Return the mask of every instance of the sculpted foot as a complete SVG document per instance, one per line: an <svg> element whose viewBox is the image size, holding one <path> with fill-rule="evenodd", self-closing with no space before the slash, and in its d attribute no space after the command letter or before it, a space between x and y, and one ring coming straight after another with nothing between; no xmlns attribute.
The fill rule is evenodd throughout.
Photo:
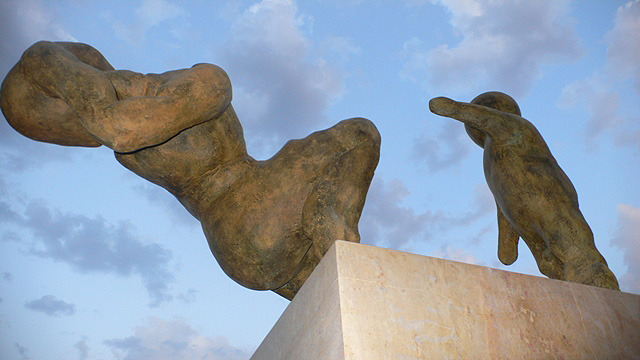
<svg viewBox="0 0 640 360"><path fill-rule="evenodd" d="M601 287L615 290L619 290L619 285L615 276L604 262L590 262L586 261L572 261L572 264L565 265L565 280L584 284L588 285Z"/></svg>

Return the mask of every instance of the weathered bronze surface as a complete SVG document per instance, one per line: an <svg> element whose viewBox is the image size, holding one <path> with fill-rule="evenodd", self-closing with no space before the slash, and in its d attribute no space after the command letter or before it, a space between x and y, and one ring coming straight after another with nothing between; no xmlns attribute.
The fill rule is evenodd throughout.
<svg viewBox="0 0 640 360"><path fill-rule="evenodd" d="M579 209L577 194L570 180L555 160L543 138L533 124L520 116L520 110L516 102L505 93L489 92L480 95L469 103L458 102L442 97L432 99L428 105L433 113L455 119L464 123L468 134L474 142L484 149L484 170L487 183L495 198L497 205L499 236L498 243L498 257L506 266L511 264L518 258L517 247L520 236L532 252L540 271L547 277L619 290L618 283L603 257L596 248L592 231Z"/></svg>
<svg viewBox="0 0 640 360"><path fill-rule="evenodd" d="M360 118L345 120L326 130L314 133L303 139L290 141L268 161L257 161L247 154L242 127L231 105L231 83L225 72L217 66L205 64L159 74L142 74L124 70L115 70L97 50L86 44L62 42L38 42L26 50L19 62L12 68L2 84L0 104L7 121L21 134L36 140L63 145L95 147L105 145L114 150L118 161L136 174L168 190L201 222L212 252L225 272L238 283L251 289L271 290L291 300L335 239L359 242L358 223L369 186L379 159L380 136L375 126L368 120Z"/></svg>

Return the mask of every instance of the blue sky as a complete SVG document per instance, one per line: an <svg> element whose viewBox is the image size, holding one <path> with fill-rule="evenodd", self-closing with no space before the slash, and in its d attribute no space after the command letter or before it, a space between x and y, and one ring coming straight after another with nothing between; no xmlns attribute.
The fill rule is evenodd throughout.
<svg viewBox="0 0 640 360"><path fill-rule="evenodd" d="M363 243L540 276L530 253L521 241L518 261L508 268L498 263L495 205L485 182L482 167L482 151L466 135L460 123L430 114L427 100L444 95L464 102L491 89L506 92L517 100L524 116L535 124L578 191L582 212L594 231L596 243L625 291L640 294L640 105L640 1L377 0L296 1L278 0L248 1L60 1L10 0L0 3L0 74L3 78L27 47L41 39L85 42L99 49L115 68L150 73L188 67L201 62L217 64L227 71L234 87L234 105L244 129L250 155L266 160L290 138L300 138L350 117L368 117L379 127L382 137L381 157L360 224ZM246 290L225 276L210 253L200 225L166 192L120 167L109 148L71 148L35 142L16 134L3 119L0 123L0 359L247 359L289 303L274 293Z"/></svg>

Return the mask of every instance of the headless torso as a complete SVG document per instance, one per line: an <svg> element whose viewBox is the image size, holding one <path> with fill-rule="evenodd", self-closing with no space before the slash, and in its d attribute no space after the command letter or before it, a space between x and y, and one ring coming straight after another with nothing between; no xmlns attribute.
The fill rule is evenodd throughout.
<svg viewBox="0 0 640 360"><path fill-rule="evenodd" d="M379 157L380 137L374 125L366 119L350 119L303 139L290 141L271 159L258 162L247 154L242 128L231 105L231 84L223 70L211 64L199 64L187 69L145 75L125 70L114 70L98 51L85 44L40 42L28 49L2 84L2 109L11 125L24 135L37 140L66 145L85 146L107 145L114 150L118 161L133 172L171 192L202 224L212 252L225 272L237 282L252 289L272 290L289 299L293 297L321 258L335 240L359 241L357 225L371 179Z"/></svg>

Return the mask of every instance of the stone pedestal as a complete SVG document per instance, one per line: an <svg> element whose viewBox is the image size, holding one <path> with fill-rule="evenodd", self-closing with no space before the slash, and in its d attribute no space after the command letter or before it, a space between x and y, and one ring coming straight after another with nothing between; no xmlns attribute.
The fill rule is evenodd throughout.
<svg viewBox="0 0 640 360"><path fill-rule="evenodd" d="M640 359L640 296L632 294L483 267L358 244L338 241L326 255L254 354L252 360L298 359L350 359L354 360L399 359Z"/></svg>

